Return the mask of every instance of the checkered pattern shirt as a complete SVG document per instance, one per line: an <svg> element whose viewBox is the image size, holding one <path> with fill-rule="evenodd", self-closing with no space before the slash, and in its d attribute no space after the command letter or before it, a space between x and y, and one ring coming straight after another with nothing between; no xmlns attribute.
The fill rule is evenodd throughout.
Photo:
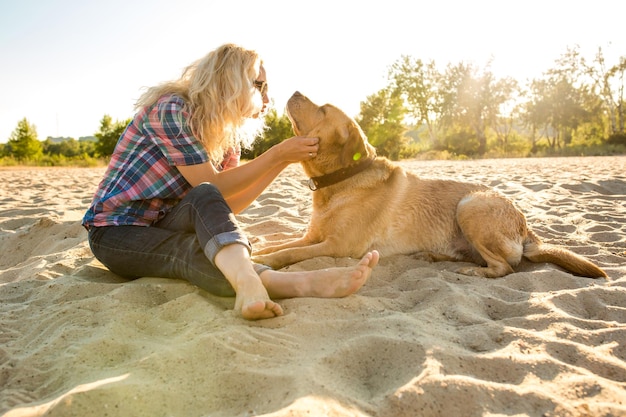
<svg viewBox="0 0 626 417"><path fill-rule="evenodd" d="M154 106L141 110L127 127L117 143L106 172L81 223L86 227L93 226L128 225L148 226L161 219L187 194L192 187L177 169L178 165L191 165L209 162L209 157L201 142L195 138L186 122L189 116L183 109L183 99L174 95L161 97ZM227 169L239 164L240 149L232 149L216 169Z"/></svg>

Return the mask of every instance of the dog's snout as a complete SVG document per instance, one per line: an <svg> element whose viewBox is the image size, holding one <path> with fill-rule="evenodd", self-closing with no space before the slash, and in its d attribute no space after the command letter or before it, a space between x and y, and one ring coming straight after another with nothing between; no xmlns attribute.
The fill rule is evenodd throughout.
<svg viewBox="0 0 626 417"><path fill-rule="evenodd" d="M300 93L299 91L295 91L289 99L287 103L287 108L293 109L297 109L301 107L300 106L302 100L305 96Z"/></svg>

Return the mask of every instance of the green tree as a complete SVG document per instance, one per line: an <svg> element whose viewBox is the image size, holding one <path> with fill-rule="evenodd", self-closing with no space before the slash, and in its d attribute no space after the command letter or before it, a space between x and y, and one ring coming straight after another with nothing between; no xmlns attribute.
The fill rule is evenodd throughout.
<svg viewBox="0 0 626 417"><path fill-rule="evenodd" d="M540 140L545 136L550 146L552 147L551 136L550 118L549 114L550 104L548 98L547 100L549 85L548 81L541 79L534 79L529 83L526 102L522 104L523 110L521 117L522 122L530 131L531 152L534 153L538 150Z"/></svg>
<svg viewBox="0 0 626 417"><path fill-rule="evenodd" d="M585 91L577 88L566 79L561 78L557 80L553 80L553 88L551 92L552 106L552 122L555 129L560 144L566 145L570 143L574 132L582 123L589 120L592 114L586 107L584 100Z"/></svg>
<svg viewBox="0 0 626 417"><path fill-rule="evenodd" d="M132 119L128 119L123 121L117 121L113 122L111 117L105 114L101 121L100 130L94 134L97 140L95 147L97 154L102 157L107 157L113 154L114 149L119 139Z"/></svg>
<svg viewBox="0 0 626 417"><path fill-rule="evenodd" d="M613 65L607 65L602 48L599 48L592 62L588 63L583 57L580 57L579 65L586 76L590 78L592 82L591 90L593 94L598 96L601 100L602 106L609 120L608 135L624 134L625 121L624 96L624 74L626 71L626 57L621 56L618 63ZM577 48L573 51L577 52Z"/></svg>
<svg viewBox="0 0 626 417"><path fill-rule="evenodd" d="M545 137L548 143L548 147L553 151L570 144L576 132L580 129L584 142L595 136L588 133L603 130L602 101L595 88L595 84L589 76L589 71L577 48L568 48L567 52L555 61L555 66L547 70L541 79L536 79L531 82L528 100L525 106L526 114L524 119L531 128L531 132L536 132L540 128L540 135ZM532 151L536 151L536 139L533 134L533 147Z"/></svg>
<svg viewBox="0 0 626 417"><path fill-rule="evenodd" d="M488 130L494 128L500 114L513 99L517 83L511 78L496 79L490 69L489 65L483 70L471 64L460 63L447 67L442 84L443 103L442 108L442 122L454 138L470 138L477 144L472 152L472 147L463 146L464 152L476 153L482 156L487 150L487 136Z"/></svg>
<svg viewBox="0 0 626 417"><path fill-rule="evenodd" d="M18 122L16 129L12 132L7 145L9 155L15 158L19 161L32 160L39 158L42 154L42 146L37 137L36 127L28 122L29 121L25 118Z"/></svg>
<svg viewBox="0 0 626 417"><path fill-rule="evenodd" d="M608 73L604 68L604 60L600 50L594 61L597 65L596 74L590 71L591 67L580 53L578 47L570 48L556 61L557 67L548 71L551 76L556 76L559 82L565 80L573 87L568 97L570 108L575 114L571 115L565 126L564 143L569 144L576 130L597 131L603 131L607 118L614 114L610 101L613 100ZM587 140L592 139L594 135L585 134Z"/></svg>
<svg viewBox="0 0 626 417"><path fill-rule="evenodd" d="M404 135L406 128L403 123L404 117L406 113L400 91L388 88L381 90L377 93L367 97L366 101L360 103L360 114L356 120L359 124L368 138L369 143L376 147L378 154L388 157L394 160L398 160L406 143L406 138Z"/></svg>
<svg viewBox="0 0 626 417"><path fill-rule="evenodd" d="M398 90L403 99L407 114L416 125L426 126L431 146L436 149L440 143L438 135L440 127L442 107L441 84L441 74L437 71L434 61L426 63L420 59L415 59L409 56L403 56L393 64L389 72L389 79L393 88Z"/></svg>
<svg viewBox="0 0 626 417"><path fill-rule="evenodd" d="M88 157L94 157L96 152L95 149L95 142L89 141L78 141L73 138L67 138L60 141L55 141L48 137L43 143L43 154L51 156L62 156L69 159L77 159Z"/></svg>
<svg viewBox="0 0 626 417"><path fill-rule="evenodd" d="M81 154L79 142L72 138L66 139L56 142L49 137L43 143L44 154L54 156L63 156L69 158L73 158Z"/></svg>
<svg viewBox="0 0 626 417"><path fill-rule="evenodd" d="M273 146L294 135L291 123L287 115L285 114L278 115L278 114L275 108L271 108L265 116L265 121L267 128L262 135L254 144L252 149L242 150L242 157L248 159L253 159L266 151Z"/></svg>
<svg viewBox="0 0 626 417"><path fill-rule="evenodd" d="M495 133L497 150L505 154L506 154L513 150L510 145L512 139L520 139L516 129L519 125L520 116L522 109L521 105L510 102L502 105L499 113L495 117L492 128ZM515 91L519 92L517 85L515 81ZM517 93L514 97L518 97Z"/></svg>

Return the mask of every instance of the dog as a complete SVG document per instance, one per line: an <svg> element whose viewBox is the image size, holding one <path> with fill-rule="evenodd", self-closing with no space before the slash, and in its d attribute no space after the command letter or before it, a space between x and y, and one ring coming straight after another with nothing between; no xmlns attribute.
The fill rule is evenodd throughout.
<svg viewBox="0 0 626 417"><path fill-rule="evenodd" d="M524 214L508 199L486 186L450 180L423 179L385 158L376 156L376 152L357 123L338 108L330 104L319 106L296 90L287 103L286 111L296 135L320 138L318 156L301 162L312 191L312 214L305 234L302 238L264 249L254 254L253 260L277 269L306 259L322 256L358 258L374 248L382 255L413 254L429 261L460 261L476 264L458 269L459 273L472 276L496 278L512 273L523 257L533 262L547 262L555 264L576 275L593 278L608 277L604 271L587 259L569 250L544 243L527 225Z"/></svg>

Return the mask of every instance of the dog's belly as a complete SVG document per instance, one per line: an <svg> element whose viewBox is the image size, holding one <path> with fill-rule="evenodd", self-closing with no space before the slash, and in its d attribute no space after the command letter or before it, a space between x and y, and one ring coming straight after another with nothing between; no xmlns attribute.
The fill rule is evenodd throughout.
<svg viewBox="0 0 626 417"><path fill-rule="evenodd" d="M470 260L477 263L483 263L482 258L464 236L457 222L457 204L467 192L469 187L457 187L461 189L441 193L449 183L445 182L434 183L425 181L417 182L418 186L414 186L407 181L402 187L393 188L404 192L387 195L386 207L377 214L371 230L372 239L370 249L377 249L383 255L411 254L419 252L427 252L458 260Z"/></svg>
<svg viewBox="0 0 626 417"><path fill-rule="evenodd" d="M372 240L369 249L376 249L383 255L411 254L418 252L431 252L458 259L470 258L472 250L471 246L463 236L456 225L452 216L441 218L437 221L425 222L403 216L398 216L399 221L376 228L376 232L372 234Z"/></svg>
<svg viewBox="0 0 626 417"><path fill-rule="evenodd" d="M376 216L378 222L372 248L379 248L380 254L409 254L419 252L428 252L459 260L469 260L482 264L483 259L464 236L457 221L457 206L464 197L473 192L485 189L484 186L453 181L435 180L422 180L408 172L403 175L396 175L390 180L384 197L379 197L386 202L378 207L385 207Z"/></svg>
<svg viewBox="0 0 626 417"><path fill-rule="evenodd" d="M432 252L448 256L452 258L463 259L467 258L471 256L471 247L466 240L462 238L454 239L450 241L443 240L426 243L419 239L407 240L395 238L397 239L389 239L381 240L377 239L372 242L370 249L376 249L382 254L387 255L410 254L418 252Z"/></svg>

